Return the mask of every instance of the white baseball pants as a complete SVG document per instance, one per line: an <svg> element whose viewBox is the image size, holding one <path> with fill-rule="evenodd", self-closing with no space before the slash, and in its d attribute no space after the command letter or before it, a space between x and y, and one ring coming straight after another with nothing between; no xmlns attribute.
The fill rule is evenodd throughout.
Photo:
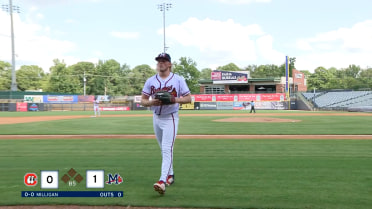
<svg viewBox="0 0 372 209"><path fill-rule="evenodd" d="M178 126L179 119L178 112L169 114L162 115L158 115L154 114L153 118L153 122L154 130L157 140L161 150L162 158L161 175L159 180L166 182L167 176L174 174L173 169L173 151L175 140L177 134Z"/></svg>

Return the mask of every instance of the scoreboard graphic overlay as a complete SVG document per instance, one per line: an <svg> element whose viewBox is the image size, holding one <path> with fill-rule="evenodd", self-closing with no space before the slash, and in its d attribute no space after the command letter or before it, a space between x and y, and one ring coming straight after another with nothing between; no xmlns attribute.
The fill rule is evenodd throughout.
<svg viewBox="0 0 372 209"><path fill-rule="evenodd" d="M106 184L109 187L113 187L110 185L118 185L123 183L123 177L118 173L108 173L105 181L105 170L85 170L85 182L83 176L78 172L72 168L66 173L61 173L61 176L59 170L41 170L39 175L30 172L25 174L23 182L26 187L32 187L34 188L38 185L40 185L40 191L21 191L21 197L29 198L32 197L99 197L103 198L116 197L120 198L124 196L124 191L108 191L104 190L96 191L89 191L92 189L104 189ZM74 191L70 188L77 188L76 186L79 184L85 184L85 190ZM60 184L65 187L68 186L69 190L60 190Z"/></svg>

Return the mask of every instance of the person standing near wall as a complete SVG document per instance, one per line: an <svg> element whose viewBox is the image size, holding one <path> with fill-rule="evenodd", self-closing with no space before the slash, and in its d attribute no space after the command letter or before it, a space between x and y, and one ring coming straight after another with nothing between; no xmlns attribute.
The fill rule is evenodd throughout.
<svg viewBox="0 0 372 209"><path fill-rule="evenodd" d="M99 103L100 102L98 96L97 99L93 101L94 113L94 117L97 117L97 115L100 116L100 112Z"/></svg>
<svg viewBox="0 0 372 209"><path fill-rule="evenodd" d="M251 114L253 110L254 113L256 113L255 108L255 102L253 100L250 102L251 108L250 112Z"/></svg>

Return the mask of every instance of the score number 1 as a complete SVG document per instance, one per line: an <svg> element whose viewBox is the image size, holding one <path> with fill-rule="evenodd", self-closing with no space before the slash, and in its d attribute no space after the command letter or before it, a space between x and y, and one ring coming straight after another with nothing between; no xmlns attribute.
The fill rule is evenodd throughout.
<svg viewBox="0 0 372 209"><path fill-rule="evenodd" d="M86 173L86 188L104 188L104 170L87 170Z"/></svg>

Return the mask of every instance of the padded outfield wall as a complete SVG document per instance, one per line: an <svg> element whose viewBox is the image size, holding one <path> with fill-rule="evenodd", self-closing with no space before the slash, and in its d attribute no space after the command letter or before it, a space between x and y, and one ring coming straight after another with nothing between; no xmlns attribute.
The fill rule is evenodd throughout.
<svg viewBox="0 0 372 209"><path fill-rule="evenodd" d="M86 96L80 95L65 95L61 94L49 95L44 92L39 94L35 92L31 94L28 92L17 92L17 99L4 99L0 103L0 111L18 111L22 112L27 111L93 111L93 102L96 98L101 101L100 107L102 111L116 111L139 110L145 110L147 108L140 105L140 95L128 97L119 96L113 97L105 95L99 95L95 96L91 95ZM250 102L255 101L255 109L276 110L281 110L290 109L288 105L288 101L285 101L285 93L265 93L263 94L200 94L192 95L192 103L190 104L181 105L179 109L214 110L237 110L250 109Z"/></svg>
<svg viewBox="0 0 372 209"><path fill-rule="evenodd" d="M206 94L192 95L192 104L181 105L180 109L189 109L212 110L237 110L250 109L250 102L253 101L255 102L255 109L258 110L285 110L290 108L287 101L284 99L286 98L284 93L267 93L263 94Z"/></svg>

